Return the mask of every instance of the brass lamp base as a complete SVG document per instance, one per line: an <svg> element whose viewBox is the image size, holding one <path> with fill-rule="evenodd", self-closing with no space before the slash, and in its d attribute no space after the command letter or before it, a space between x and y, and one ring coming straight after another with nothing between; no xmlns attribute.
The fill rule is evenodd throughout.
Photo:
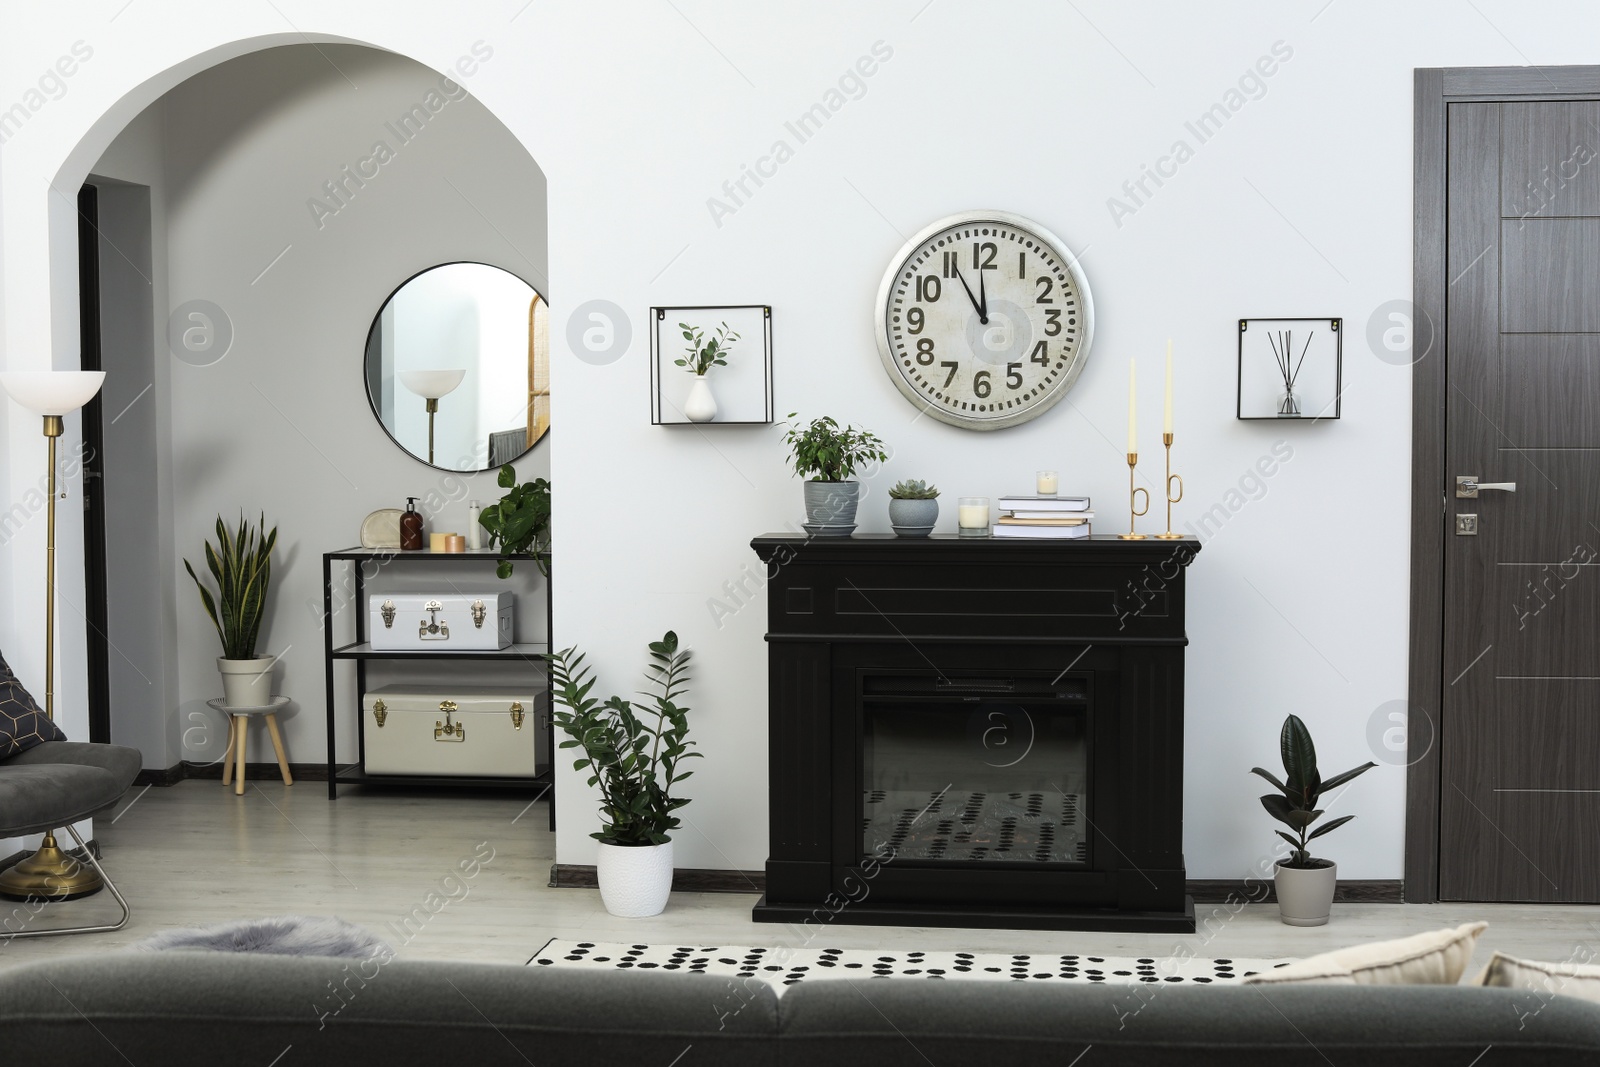
<svg viewBox="0 0 1600 1067"><path fill-rule="evenodd" d="M53 834L46 834L38 850L33 854L0 874L0 896L12 899L62 901L88 896L103 888L103 879L92 865L82 862L60 849Z"/></svg>

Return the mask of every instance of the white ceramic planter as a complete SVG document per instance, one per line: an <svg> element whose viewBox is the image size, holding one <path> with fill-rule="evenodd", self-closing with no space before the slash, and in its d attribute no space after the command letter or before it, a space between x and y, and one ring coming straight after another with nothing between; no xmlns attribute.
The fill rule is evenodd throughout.
<svg viewBox="0 0 1600 1067"><path fill-rule="evenodd" d="M684 415L692 422L700 423L713 421L718 411L718 405L705 376L696 376L684 405Z"/></svg>
<svg viewBox="0 0 1600 1067"><path fill-rule="evenodd" d="M1292 926L1307 927L1327 925L1337 883L1337 866L1330 861L1326 867L1310 869L1297 869L1276 865L1275 884L1282 922Z"/></svg>
<svg viewBox="0 0 1600 1067"><path fill-rule="evenodd" d="M673 878L673 844L669 841L663 844L631 847L600 843L597 861L597 876L602 900L608 912L616 917L635 918L654 916L663 912L669 897Z"/></svg>
<svg viewBox="0 0 1600 1067"><path fill-rule="evenodd" d="M222 676L225 703L231 707L262 707L270 704L273 696L273 680L272 671L276 656L265 656L246 660L217 659L218 669Z"/></svg>

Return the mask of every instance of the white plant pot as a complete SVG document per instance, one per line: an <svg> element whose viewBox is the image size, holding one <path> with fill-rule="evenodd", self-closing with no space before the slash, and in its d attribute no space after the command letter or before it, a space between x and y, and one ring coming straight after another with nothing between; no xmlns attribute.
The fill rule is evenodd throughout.
<svg viewBox="0 0 1600 1067"><path fill-rule="evenodd" d="M1326 867L1307 869L1287 868L1280 863L1276 865L1275 884L1282 922L1292 926L1307 927L1327 925L1337 884L1337 866L1330 861Z"/></svg>
<svg viewBox="0 0 1600 1067"><path fill-rule="evenodd" d="M669 841L661 845L622 846L600 842L597 863L598 882L603 903L611 915L626 918L640 918L661 914L668 900L673 880L673 844Z"/></svg>
<svg viewBox="0 0 1600 1067"><path fill-rule="evenodd" d="M231 707L260 707L270 705L273 695L273 682L272 669L275 663L275 655L243 660L236 660L218 657L217 664L223 683L225 704Z"/></svg>
<svg viewBox="0 0 1600 1067"><path fill-rule="evenodd" d="M718 411L718 405L705 376L696 376L684 405L684 415L692 422L701 423L713 421Z"/></svg>

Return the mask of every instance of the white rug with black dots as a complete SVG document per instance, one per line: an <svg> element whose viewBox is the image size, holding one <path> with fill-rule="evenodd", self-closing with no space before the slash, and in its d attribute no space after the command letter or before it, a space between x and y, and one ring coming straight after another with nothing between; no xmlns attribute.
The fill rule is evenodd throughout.
<svg viewBox="0 0 1600 1067"><path fill-rule="evenodd" d="M530 966L651 971L761 979L781 988L811 978L899 978L1130 984L1141 983L1230 984L1248 975L1286 965L1291 959L1164 957L1135 958L1070 954L1012 954L941 951L934 952L863 949L628 944L552 939L530 960Z"/></svg>

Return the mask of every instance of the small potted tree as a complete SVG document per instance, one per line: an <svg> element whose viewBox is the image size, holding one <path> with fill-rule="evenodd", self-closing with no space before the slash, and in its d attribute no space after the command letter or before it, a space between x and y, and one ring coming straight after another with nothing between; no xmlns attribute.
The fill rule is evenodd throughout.
<svg viewBox="0 0 1600 1067"><path fill-rule="evenodd" d="M849 426L841 427L833 418L823 416L803 428L791 421L783 439L790 449L790 463L797 475L808 480L804 482L807 532L815 536L848 536L854 531L860 484L851 478L858 468L872 461L883 462L888 459L887 447L872 433ZM795 420L796 412L787 417Z"/></svg>
<svg viewBox="0 0 1600 1067"><path fill-rule="evenodd" d="M219 514L215 524L218 546L205 542L206 565L218 588L215 593L200 580L191 564L185 559L186 570L198 588L203 607L216 628L224 653L216 662L222 677L225 703L231 707L262 707L271 703L274 656L256 656L256 647L271 577L271 557L278 530L265 531L263 514L258 530L241 515L237 531L230 533Z"/></svg>
<svg viewBox="0 0 1600 1067"><path fill-rule="evenodd" d="M928 537L937 521L939 511L938 500L939 490L919 480L903 480L889 490L890 502L888 507L890 523L897 536L911 538Z"/></svg>
<svg viewBox="0 0 1600 1067"><path fill-rule="evenodd" d="M718 412L718 406L707 379L708 372L714 367L726 366L729 353L740 337L725 321L720 324L712 338L707 339L703 329L679 322L679 326L686 344L685 356L674 361L675 365L695 376L683 409L684 416L692 422L711 422Z"/></svg>
<svg viewBox="0 0 1600 1067"><path fill-rule="evenodd" d="M1320 777L1313 740L1302 720L1292 714L1285 719L1280 734L1280 751L1286 779L1282 781L1258 766L1251 771L1273 785L1280 792L1259 797L1264 808L1275 819L1289 827L1292 832L1275 831L1291 848L1290 856L1276 863L1275 884L1282 922L1294 926L1318 926L1327 924L1338 878L1335 862L1310 856L1309 843L1355 818L1350 814L1328 821L1312 831L1311 827L1325 812L1317 807L1323 793L1339 787L1377 765L1372 761L1324 781Z"/></svg>
<svg viewBox="0 0 1600 1067"><path fill-rule="evenodd" d="M590 835L600 841L597 868L600 893L607 912L620 917L649 917L660 913L667 903L674 875L671 832L681 824L674 812L689 803L689 798L672 796L672 789L693 773L677 770L680 761L702 755L689 750L687 708L677 703L688 687L690 651L679 648L677 635L669 630L660 641L649 643L646 701L635 702L613 695L603 702L589 693L597 682L573 647L550 656L553 698L566 711L554 711L554 723L568 735L561 748L581 747L584 755L573 763L574 770L589 770L588 785L600 789L602 829Z"/></svg>

